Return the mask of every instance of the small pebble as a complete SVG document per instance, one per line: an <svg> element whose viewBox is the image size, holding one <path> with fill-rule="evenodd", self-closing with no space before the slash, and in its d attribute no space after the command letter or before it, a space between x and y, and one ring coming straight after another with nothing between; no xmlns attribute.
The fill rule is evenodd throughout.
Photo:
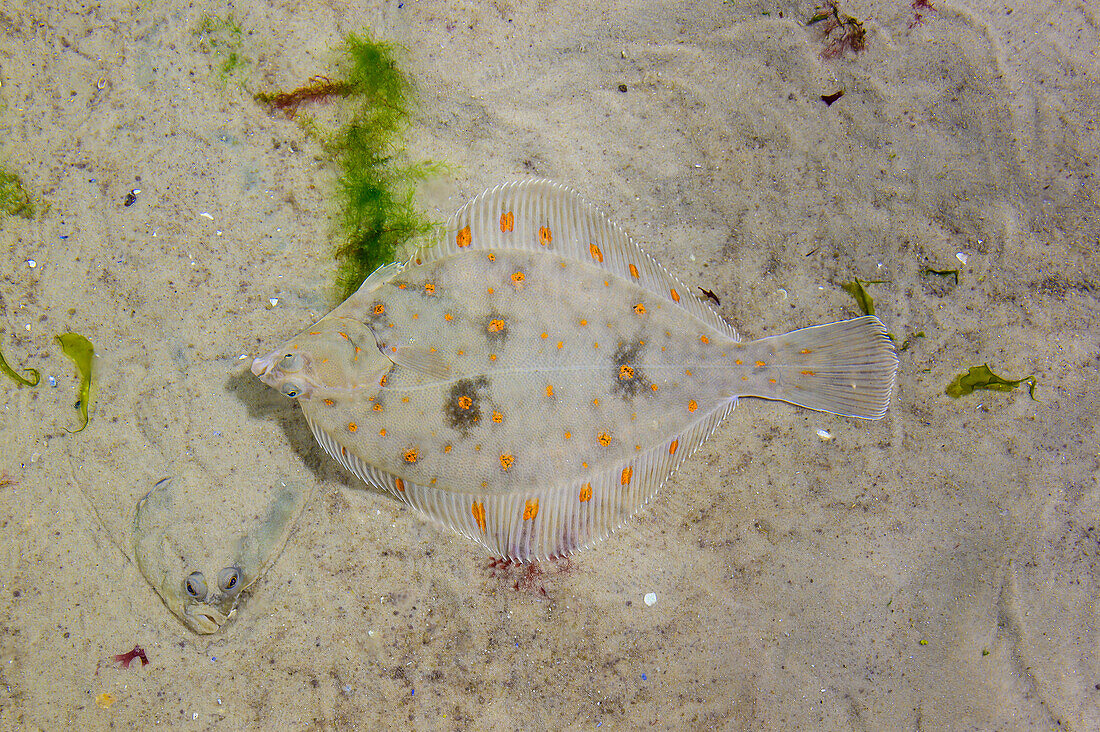
<svg viewBox="0 0 1100 732"><path fill-rule="evenodd" d="M36 261L32 259L27 259L27 263L30 268L35 268L36 266Z"/></svg>
<svg viewBox="0 0 1100 732"><path fill-rule="evenodd" d="M828 441L832 439L832 436L830 432L824 429L817 429L816 433L819 438L824 441Z"/></svg>
<svg viewBox="0 0 1100 732"><path fill-rule="evenodd" d="M656 603L657 599L656 593L650 592L645 595L643 599L646 605L651 607Z"/></svg>

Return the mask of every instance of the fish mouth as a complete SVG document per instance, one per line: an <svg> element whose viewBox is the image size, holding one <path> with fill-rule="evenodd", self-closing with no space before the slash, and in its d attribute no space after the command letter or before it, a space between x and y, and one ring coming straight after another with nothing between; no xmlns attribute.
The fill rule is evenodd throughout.
<svg viewBox="0 0 1100 732"><path fill-rule="evenodd" d="M203 603L185 609L183 618L189 627L199 634L211 634L220 630L233 613L226 614L221 612L209 605Z"/></svg>
<svg viewBox="0 0 1100 732"><path fill-rule="evenodd" d="M282 351L276 351L264 356L254 358L251 368L251 372L260 379L266 381L265 377L271 372L275 365L275 360Z"/></svg>

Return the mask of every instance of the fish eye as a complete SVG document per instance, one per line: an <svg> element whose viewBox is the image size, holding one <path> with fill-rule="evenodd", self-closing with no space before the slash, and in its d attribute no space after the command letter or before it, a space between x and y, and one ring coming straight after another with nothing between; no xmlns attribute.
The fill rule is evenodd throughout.
<svg viewBox="0 0 1100 732"><path fill-rule="evenodd" d="M293 382L285 382L280 388L280 392L284 395L290 398L296 398L304 391L300 386Z"/></svg>
<svg viewBox="0 0 1100 732"><path fill-rule="evenodd" d="M201 601L205 600L207 593L207 588L204 576L201 572L195 571L186 578L184 584L185 589L189 597L196 600Z"/></svg>
<svg viewBox="0 0 1100 732"><path fill-rule="evenodd" d="M240 590L241 578L239 569L235 567L226 567L219 572L218 581L218 586L223 593L231 594L235 594Z"/></svg>
<svg viewBox="0 0 1100 732"><path fill-rule="evenodd" d="M301 370L303 363L303 357L299 354L288 353L284 355L279 364L279 368L285 372L293 372Z"/></svg>

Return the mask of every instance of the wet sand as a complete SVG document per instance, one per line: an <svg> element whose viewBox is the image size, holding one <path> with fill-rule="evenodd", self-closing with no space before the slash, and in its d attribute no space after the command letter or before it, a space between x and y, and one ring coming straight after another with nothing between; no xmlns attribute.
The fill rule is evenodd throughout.
<svg viewBox="0 0 1100 732"><path fill-rule="evenodd" d="M829 59L809 19L815 8L734 3L428 3L235 5L242 67L223 85L195 30L204 15L227 17L229 5L107 4L61 10L19 0L0 11L0 159L51 205L37 220L0 219L0 346L12 366L43 371L35 389L0 382L0 727L330 728L555 729L571 728L776 729L1092 729L1100 728L1100 444L1097 116L1100 112L1100 16L1081 2L933 4L918 25L907 2L864 2L842 8L865 22L866 52ZM422 104L407 135L411 155L449 162L450 172L422 190L422 206L440 221L485 187L522 177L552 177L583 192L681 280L718 294L721 314L750 339L860 314L840 284L861 278L903 350L896 399L884 421L869 423L748 399L638 516L600 546L531 574L493 567L480 550L349 477L315 445L297 407L246 376L249 361L327 312L332 278L331 171L300 127L255 105L250 90L295 87L326 70L342 35L363 30L405 45L404 66L417 83ZM221 635L197 637L170 615L132 562L126 536L134 501L173 465L157 448L159 428L124 408L152 384L178 380L220 362L226 375L209 386L246 403L274 463L255 470L295 474L313 494L284 550ZM88 336L108 364L134 366L132 384L116 378L87 430L77 434L76 376L52 337L70 329ZM949 399L943 389L956 375L984 362L1006 379L1034 375L1038 388ZM97 476L80 458L95 439L116 459L110 476ZM256 452L236 434L216 436L226 465ZM112 658L139 644L150 664L122 669ZM925 270L958 270L958 283Z"/></svg>

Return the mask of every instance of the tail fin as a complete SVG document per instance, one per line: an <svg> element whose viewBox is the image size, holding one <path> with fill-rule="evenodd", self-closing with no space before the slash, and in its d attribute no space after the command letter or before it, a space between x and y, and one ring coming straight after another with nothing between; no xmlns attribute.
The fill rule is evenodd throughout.
<svg viewBox="0 0 1100 732"><path fill-rule="evenodd" d="M759 367L747 386L756 386L750 391L742 390L742 395L781 400L815 410L866 419L881 419L888 408L898 366L896 350L881 321L872 315L801 329L783 335L760 339L744 344L747 349L759 349Z"/></svg>

